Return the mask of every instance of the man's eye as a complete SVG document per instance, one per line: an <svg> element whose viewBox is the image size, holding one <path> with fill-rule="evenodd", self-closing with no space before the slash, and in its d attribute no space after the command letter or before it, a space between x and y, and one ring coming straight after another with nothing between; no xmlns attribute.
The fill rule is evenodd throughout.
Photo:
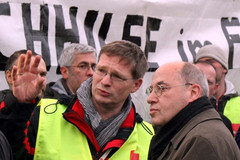
<svg viewBox="0 0 240 160"><path fill-rule="evenodd" d="M107 72L103 69L99 68L97 68L97 71L102 73L106 73Z"/></svg>
<svg viewBox="0 0 240 160"><path fill-rule="evenodd" d="M46 77L47 73L40 73L41 78L42 77Z"/></svg>
<svg viewBox="0 0 240 160"><path fill-rule="evenodd" d="M127 79L125 79L120 76L116 74L113 74L111 75L112 79L121 81L125 81Z"/></svg>
<svg viewBox="0 0 240 160"><path fill-rule="evenodd" d="M216 62L217 61L211 60L207 60L208 63L212 64Z"/></svg>
<svg viewBox="0 0 240 160"><path fill-rule="evenodd" d="M166 90L167 88L163 86L159 86L159 87L161 90L162 91Z"/></svg>
<svg viewBox="0 0 240 160"><path fill-rule="evenodd" d="M80 65L77 67L82 68L86 68L88 66L86 65Z"/></svg>
<svg viewBox="0 0 240 160"><path fill-rule="evenodd" d="M213 82L208 81L208 83L209 85L213 85Z"/></svg>
<svg viewBox="0 0 240 160"><path fill-rule="evenodd" d="M112 73L112 77L116 79L122 79L119 75L113 74Z"/></svg>

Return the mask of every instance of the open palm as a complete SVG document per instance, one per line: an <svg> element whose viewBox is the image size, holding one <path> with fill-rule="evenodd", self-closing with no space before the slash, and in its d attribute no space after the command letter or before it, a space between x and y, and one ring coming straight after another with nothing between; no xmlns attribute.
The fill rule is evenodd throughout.
<svg viewBox="0 0 240 160"><path fill-rule="evenodd" d="M31 65L32 52L28 50L26 55L21 55L19 58L18 65L13 67L12 73L13 89L13 95L17 98L20 103L29 103L33 101L38 95L41 91L42 86L45 79L39 76L38 75L37 69L41 58L40 56L36 56L34 59L33 63Z"/></svg>

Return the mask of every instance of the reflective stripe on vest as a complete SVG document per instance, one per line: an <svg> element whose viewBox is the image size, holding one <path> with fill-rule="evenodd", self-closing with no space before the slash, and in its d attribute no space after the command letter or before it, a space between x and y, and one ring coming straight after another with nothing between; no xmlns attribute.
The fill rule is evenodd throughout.
<svg viewBox="0 0 240 160"><path fill-rule="evenodd" d="M42 99L40 111L39 124L38 132L35 151L34 160L67 160L65 159L74 160L91 160L92 158L87 139L83 133L78 130L78 128L64 119L62 113L64 113L66 109L66 106L60 104L56 104L57 100L53 99ZM147 160L150 141L152 137L143 127L140 123L136 123L133 131L127 140L117 152L115 152L109 160L117 160L121 159L128 160ZM152 126L146 122L143 123L154 133Z"/></svg>
<svg viewBox="0 0 240 160"><path fill-rule="evenodd" d="M227 101L226 106L225 104L224 112L223 114L231 121L234 134L235 136L236 134L236 133L240 125L240 97L238 96L236 97L234 97Z"/></svg>

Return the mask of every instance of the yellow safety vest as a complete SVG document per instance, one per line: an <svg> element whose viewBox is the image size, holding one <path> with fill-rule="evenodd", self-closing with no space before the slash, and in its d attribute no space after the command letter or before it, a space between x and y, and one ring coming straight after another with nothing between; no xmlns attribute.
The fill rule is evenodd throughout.
<svg viewBox="0 0 240 160"><path fill-rule="evenodd" d="M42 99L40 111L39 124L36 145L35 149L34 160L92 160L92 156L86 136L74 125L65 120L62 115L66 110L66 106L60 104L56 104L57 100L55 99ZM136 123L136 124L132 133L118 151L113 154L109 160L119 160L121 159L126 160L147 160L150 141L153 135L150 135L143 127L140 123ZM154 133L152 126L146 122L143 123Z"/></svg>
<svg viewBox="0 0 240 160"><path fill-rule="evenodd" d="M234 97L227 101L226 105L225 106L223 114L231 121L234 134L235 136L236 134L236 133L240 125L240 97L238 96L236 97Z"/></svg>

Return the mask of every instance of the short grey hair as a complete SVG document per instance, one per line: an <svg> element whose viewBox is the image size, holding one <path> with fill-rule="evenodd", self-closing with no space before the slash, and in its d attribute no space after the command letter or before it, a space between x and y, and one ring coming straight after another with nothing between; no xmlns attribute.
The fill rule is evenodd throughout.
<svg viewBox="0 0 240 160"><path fill-rule="evenodd" d="M65 48L64 48L58 61L58 62L60 66L60 67L65 66L71 66L74 59L74 54L81 54L90 53L94 53L95 57L97 56L96 51L94 48L88 45L76 43L73 43L71 44Z"/></svg>
<svg viewBox="0 0 240 160"><path fill-rule="evenodd" d="M185 79L185 82L196 84L199 84L202 89L201 96L208 96L209 94L209 89L207 79L205 75L198 67L193 64L186 62L183 67L181 72L181 76L184 81Z"/></svg>

